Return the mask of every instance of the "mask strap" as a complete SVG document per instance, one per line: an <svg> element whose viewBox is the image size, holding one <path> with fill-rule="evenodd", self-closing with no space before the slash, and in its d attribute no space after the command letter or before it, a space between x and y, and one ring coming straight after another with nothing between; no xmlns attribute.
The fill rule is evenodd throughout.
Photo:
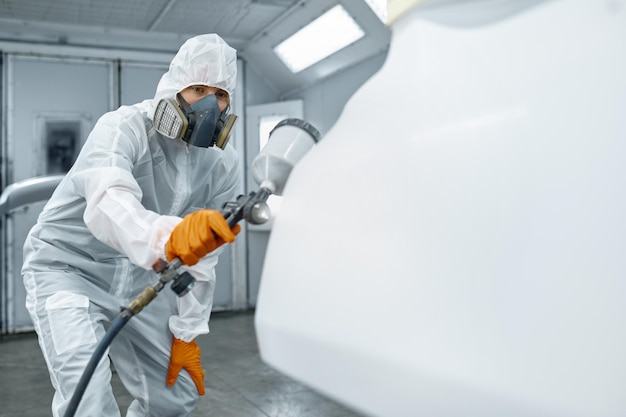
<svg viewBox="0 0 626 417"><path fill-rule="evenodd" d="M176 96L176 97L183 110L183 112L186 117L188 121L188 127L185 134L183 140L188 141L192 133L193 129L195 125L196 116L194 111L188 103L184 99L180 91Z"/></svg>
<svg viewBox="0 0 626 417"><path fill-rule="evenodd" d="M192 108L190 106L184 99L181 93L180 92L176 94L176 97L183 110L186 112L184 113L189 113L193 112Z"/></svg>

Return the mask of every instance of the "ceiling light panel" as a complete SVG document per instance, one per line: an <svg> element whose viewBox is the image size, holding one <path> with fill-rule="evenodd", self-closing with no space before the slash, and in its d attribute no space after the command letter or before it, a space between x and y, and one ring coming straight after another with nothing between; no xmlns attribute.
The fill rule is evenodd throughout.
<svg viewBox="0 0 626 417"><path fill-rule="evenodd" d="M364 31L350 15L341 4L335 6L322 15L275 47L274 51L289 69L293 73L297 73L355 42L364 36Z"/></svg>

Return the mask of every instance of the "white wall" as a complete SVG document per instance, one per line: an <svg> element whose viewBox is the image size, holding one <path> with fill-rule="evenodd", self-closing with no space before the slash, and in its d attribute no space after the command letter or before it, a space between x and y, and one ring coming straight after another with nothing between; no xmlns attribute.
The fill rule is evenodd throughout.
<svg viewBox="0 0 626 417"><path fill-rule="evenodd" d="M283 97L287 100L298 99L303 99L305 120L315 126L322 135L329 131L340 116L345 105L356 91L374 74L381 68L387 56L387 50L354 66L333 75L310 87ZM393 109L393 104L386 101L383 93L381 91L380 113L381 117L386 117Z"/></svg>

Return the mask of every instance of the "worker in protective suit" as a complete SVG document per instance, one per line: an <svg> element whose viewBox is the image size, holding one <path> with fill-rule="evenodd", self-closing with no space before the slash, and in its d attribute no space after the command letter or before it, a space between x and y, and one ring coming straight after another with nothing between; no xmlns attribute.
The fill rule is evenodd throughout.
<svg viewBox="0 0 626 417"><path fill-rule="evenodd" d="M178 257L197 281L191 291L179 298L171 291L164 291L120 331L95 371L76 412L77 416L120 416L111 386L110 357L122 382L134 399L128 410L127 416L188 416L194 408L199 395L204 395L204 378L196 336L207 333L215 283L215 267L222 244L234 241L239 225L231 229L218 210L227 202L234 199L239 190L238 160L235 150L224 141L222 117L227 113L236 82L236 51L215 34L193 37L183 44L160 81L154 98L131 106L124 106L101 117L90 134L74 165L55 191L26 239L22 272L27 293L26 305L34 324L55 391L52 406L53 416L63 416L80 378L96 347L119 312L145 288L159 279L151 267L157 259L173 260Z"/></svg>

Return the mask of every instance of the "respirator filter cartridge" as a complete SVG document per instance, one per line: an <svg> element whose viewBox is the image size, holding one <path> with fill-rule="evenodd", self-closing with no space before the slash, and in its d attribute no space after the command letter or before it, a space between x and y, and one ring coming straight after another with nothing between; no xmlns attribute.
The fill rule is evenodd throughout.
<svg viewBox="0 0 626 417"><path fill-rule="evenodd" d="M162 99L158 104L154 116L153 124L156 130L165 136L172 139L177 138L181 138L184 134L188 125L188 121L183 112L174 100L170 99Z"/></svg>

